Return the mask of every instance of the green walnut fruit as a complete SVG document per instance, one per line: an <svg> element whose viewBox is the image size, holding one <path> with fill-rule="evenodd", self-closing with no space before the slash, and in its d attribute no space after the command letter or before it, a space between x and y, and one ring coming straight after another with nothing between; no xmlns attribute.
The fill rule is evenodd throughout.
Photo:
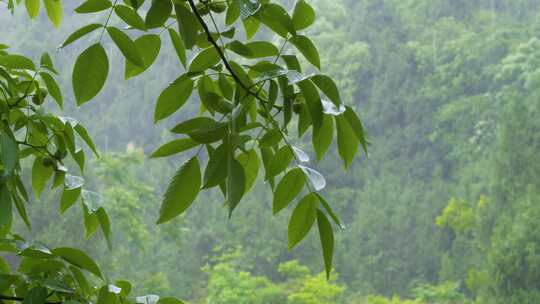
<svg viewBox="0 0 540 304"><path fill-rule="evenodd" d="M209 13L209 6L203 3L197 3L196 7L199 14L203 16Z"/></svg>
<svg viewBox="0 0 540 304"><path fill-rule="evenodd" d="M222 2L214 2L210 4L210 10L216 13L223 13L227 8L227 7L226 3L221 1Z"/></svg>
<svg viewBox="0 0 540 304"><path fill-rule="evenodd" d="M34 94L32 97L32 102L36 105L42 105L48 93L46 89L41 88L38 93Z"/></svg>
<svg viewBox="0 0 540 304"><path fill-rule="evenodd" d="M32 102L36 105L41 105L43 103L43 99L42 98L41 99L39 95L36 95L32 96Z"/></svg>

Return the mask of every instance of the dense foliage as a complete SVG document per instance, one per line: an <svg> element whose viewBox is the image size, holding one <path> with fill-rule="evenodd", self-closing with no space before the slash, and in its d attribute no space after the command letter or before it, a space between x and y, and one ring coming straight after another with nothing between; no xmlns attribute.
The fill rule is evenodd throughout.
<svg viewBox="0 0 540 304"><path fill-rule="evenodd" d="M272 218L274 204L266 183L255 182L229 220L227 212L220 209L223 198L220 190L203 192L185 214L156 227L160 196L180 163L190 158L180 154L164 160L148 160L156 147L177 137L163 130L201 111L197 102L188 102L170 120L153 127L155 100L167 83L176 78L181 64L175 48L165 42L151 68L125 82L125 71L111 68L126 61L106 32L102 41L110 63L109 79L96 99L76 109L68 99L73 64L83 51L100 37L98 30L56 53L51 51L68 37L71 29L85 26L79 15L64 14L64 24L43 42L43 28L51 28L45 15L30 22L23 9L15 9L15 16L0 15L1 20L13 20L13 29L2 38L17 52L39 59L43 50L48 50L57 64L59 87L64 88L65 111L85 125L103 154L86 165L85 178L88 188L103 195L103 203L111 220L113 251L106 250L104 234L95 234L88 240L82 240L81 213L72 208L62 217L50 206L58 203L63 190L43 191L42 198L27 211L33 231L27 232L22 221L15 220L13 229L27 239L40 240L54 248L67 245L81 249L97 259L112 279L130 279L134 294L155 294L177 296L195 303L342 303L347 304L538 303L540 270L539 208L539 106L540 44L537 0L490 0L468 1L442 0L310 0L318 16L315 22L305 33L320 50L320 64L325 74L333 76L343 101L360 112L370 136L369 159L352 164L343 176L339 148L329 147L326 161L316 165L317 171L324 172L329 186L323 193L344 227L335 234L334 270L328 282L321 266L320 237L312 232L294 251L286 252L288 220L294 209L289 206ZM293 145L310 155L312 138L289 137ZM281 37L263 30L253 39L270 41L280 48ZM123 30L125 23L113 15L109 24ZM294 45L286 44L282 54L299 54ZM286 10L293 13L296 1L281 1ZM292 119L289 126L296 129L300 121ZM227 20L218 17L215 21L219 26ZM158 34L165 41L169 31ZM103 17L93 20L102 24ZM300 62L309 62L299 55Z"/></svg>
<svg viewBox="0 0 540 304"><path fill-rule="evenodd" d="M65 48L91 33L99 31L98 39L80 53L74 63L71 81L76 104L80 107L98 95L106 83L111 65L102 39L107 35L125 59L124 79L135 77L151 67L159 54L162 45L160 34L167 31L183 71L161 91L155 104L154 123L170 117L183 107L196 89L199 113L177 123L170 131L181 136L161 146L152 153L151 158L161 158L181 153L191 155L177 170L164 193L157 224L167 223L187 211L202 190L216 188L221 191L230 217L257 180L260 166L264 169L264 178L273 192L273 214L286 208L301 194L288 223L288 249L296 248L317 222L327 279L332 271L334 240L332 222L341 225L330 205L319 192L325 188L326 181L322 174L307 166L310 159L306 152L290 143L289 124L294 120L298 125L298 137L302 138L309 129L318 160L323 159L336 134L338 150L346 168L351 165L360 145L366 150L363 126L354 110L342 102L338 88L330 76L319 73L305 74L297 56L283 53L285 45L292 44L315 69L321 69L319 54L311 39L301 33L315 22L315 11L305 0L296 1L290 15L281 4L248 0L226 1L164 0L153 1L135 0L126 1L86 0L74 9L74 13L104 15L104 22L87 24L71 33L59 48ZM64 302L137 303L182 302L153 295L130 298L131 283L123 281L112 284L92 259L83 251L69 247L50 248L40 243L29 242L12 231L14 205L22 220L31 228L26 209L28 194L22 178L21 160L32 155L32 189L38 199L51 178L53 188L64 185L59 210L65 212L81 198L87 238L92 236L100 226L111 250L112 246L110 221L99 193L87 190L83 178L69 174L63 161L69 153L83 174L85 154L78 146L74 134L78 134L97 155L97 151L86 129L72 119L46 113L44 102L49 93L62 108L63 100L61 89L49 72L56 73L50 55L44 53L37 68L29 57L2 51L0 61L3 130L0 134L2 175L0 231L5 252L15 253L21 259L14 275L2 258L2 284L0 300L22 301L26 303ZM63 14L62 0L43 1L49 20L56 26L60 25ZM282 38L281 48L266 40L254 40L262 25ZM30 18L37 18L41 0L25 0L24 5ZM104 280L95 287L88 283L81 270L85 270ZM113 14L126 26L123 30L111 24ZM20 2L10 0L5 4L12 13ZM222 29L216 21L218 17L224 19ZM187 54L194 52L188 65ZM201 171L201 160L207 163ZM186 152L196 148L194 155Z"/></svg>

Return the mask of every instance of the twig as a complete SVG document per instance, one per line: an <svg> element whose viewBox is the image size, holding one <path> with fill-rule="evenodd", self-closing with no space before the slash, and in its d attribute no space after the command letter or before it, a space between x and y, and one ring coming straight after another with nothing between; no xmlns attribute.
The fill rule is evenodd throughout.
<svg viewBox="0 0 540 304"><path fill-rule="evenodd" d="M103 37L105 31L107 27L109 22L112 15L112 13L116 5L118 0L115 0L112 6L111 7L105 23L103 27L103 29L100 35L98 43L100 43Z"/></svg>
<svg viewBox="0 0 540 304"><path fill-rule="evenodd" d="M4 295L0 295L0 300L5 300L12 301L23 302L24 300L24 298L20 297L8 296ZM63 302L45 301L44 304L62 304Z"/></svg>
<svg viewBox="0 0 540 304"><path fill-rule="evenodd" d="M212 36L210 31L206 23L198 11L195 4L193 0L187 0L190 6L207 36L208 41L213 45L225 66L235 81L250 95L254 96L258 100L266 104L270 104L271 103L262 98L256 93L250 90L240 79L236 74L232 68L225 55L220 47ZM281 109L281 107L276 105L271 105L277 109Z"/></svg>

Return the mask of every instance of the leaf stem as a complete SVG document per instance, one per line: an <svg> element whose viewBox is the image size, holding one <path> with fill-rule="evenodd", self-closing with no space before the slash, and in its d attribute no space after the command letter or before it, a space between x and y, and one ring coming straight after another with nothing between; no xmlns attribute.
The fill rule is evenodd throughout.
<svg viewBox="0 0 540 304"><path fill-rule="evenodd" d="M98 41L98 43L100 43L103 37L105 31L112 15L112 13L116 5L118 0L115 0L109 11L106 21L104 25Z"/></svg>

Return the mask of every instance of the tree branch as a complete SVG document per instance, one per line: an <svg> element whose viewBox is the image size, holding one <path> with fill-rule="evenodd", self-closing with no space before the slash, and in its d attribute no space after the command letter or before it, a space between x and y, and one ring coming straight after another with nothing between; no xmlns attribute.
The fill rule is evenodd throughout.
<svg viewBox="0 0 540 304"><path fill-rule="evenodd" d="M206 23L200 14L197 10L196 6L193 0L188 0L190 6L196 16L206 35L209 42L211 43L218 53L220 57L226 68L229 72L235 81L250 95L254 96L258 100L266 104L271 104L268 101L260 97L258 93L251 91L250 88L243 83L233 70L225 55L222 50L219 46L216 41L212 36L210 31ZM277 105L271 105L275 108L281 110L281 107Z"/></svg>
<svg viewBox="0 0 540 304"><path fill-rule="evenodd" d="M22 302L24 301L24 298L20 297L7 296L5 295L0 295L0 302L3 300L11 301ZM62 304L63 302L45 301L44 304Z"/></svg>

